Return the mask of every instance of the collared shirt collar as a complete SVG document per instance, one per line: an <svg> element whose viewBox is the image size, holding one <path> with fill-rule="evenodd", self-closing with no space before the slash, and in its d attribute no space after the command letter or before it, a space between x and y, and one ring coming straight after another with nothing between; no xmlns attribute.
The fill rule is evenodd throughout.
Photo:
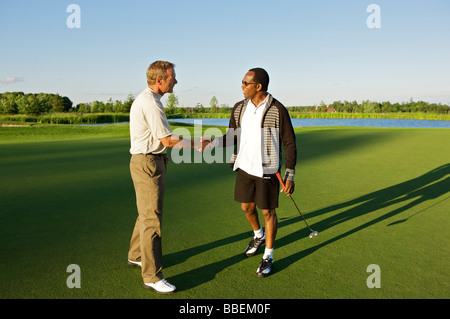
<svg viewBox="0 0 450 319"><path fill-rule="evenodd" d="M256 106L251 100L250 98L249 101L255 108L260 108L258 107L263 106L268 102L269 96L270 94L268 93L264 100Z"/></svg>
<svg viewBox="0 0 450 319"><path fill-rule="evenodd" d="M155 95L155 99L156 97L159 101L162 97L162 96L155 92L149 87L147 87L148 90Z"/></svg>

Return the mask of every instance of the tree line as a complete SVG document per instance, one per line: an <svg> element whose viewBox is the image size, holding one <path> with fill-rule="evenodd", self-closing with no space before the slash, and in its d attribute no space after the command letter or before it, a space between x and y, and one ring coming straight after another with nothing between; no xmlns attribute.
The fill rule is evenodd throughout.
<svg viewBox="0 0 450 319"><path fill-rule="evenodd" d="M123 101L117 100L113 101L111 98L105 102L96 100L92 102L86 103L80 103L75 106L73 110L75 112L84 114L85 113L129 113L133 102L134 98L133 94L128 94L127 99Z"/></svg>
<svg viewBox="0 0 450 319"><path fill-rule="evenodd" d="M53 112L68 112L72 110L73 102L68 97L57 94L40 93L36 94L29 93L25 94L22 92L7 92L3 93L0 93L0 114L23 114L38 115Z"/></svg>
<svg viewBox="0 0 450 319"><path fill-rule="evenodd" d="M125 101L112 101L112 98L105 102L96 100L88 103L80 103L74 106L72 101L68 97L57 94L49 93L33 93L13 92L7 92L3 93L0 93L0 114L16 114L39 115L53 113L64 113L68 112L87 113L129 113L132 104L134 100L134 96L130 93Z"/></svg>
<svg viewBox="0 0 450 319"><path fill-rule="evenodd" d="M168 95L165 112L167 115L183 114L206 113L231 113L232 108L227 104L220 104L219 106L218 100L214 95L209 102L209 107L205 107L202 103L197 103L195 107L178 107L179 103L178 101L178 97L172 93Z"/></svg>
<svg viewBox="0 0 450 319"><path fill-rule="evenodd" d="M322 101L319 106L306 106L288 107L288 110L294 112L324 112L335 111L341 113L425 113L446 114L450 114L450 106L439 103L430 103L423 101L414 101L411 99L407 102L398 103L393 103L389 101L381 102L377 102L366 100L359 103L356 101L348 102L350 101L336 101L327 105Z"/></svg>
<svg viewBox="0 0 450 319"><path fill-rule="evenodd" d="M74 112L82 114L91 113L129 113L130 109L135 97L130 93L125 101L108 99L106 102L96 100L88 103L80 103L74 106L72 101L68 97L57 94L41 93L36 94L19 92L6 92L0 94L0 114L21 114L38 115L52 113L57 113ZM227 113L231 112L231 108L226 104L219 105L216 97L212 97L208 108L198 102L195 107L179 107L178 97L172 93L168 95L165 111L167 115L197 113Z"/></svg>
<svg viewBox="0 0 450 319"><path fill-rule="evenodd" d="M134 96L130 93L124 101L110 99L105 102L96 100L88 103L80 103L74 106L72 101L68 97L57 94L45 93L40 93L6 92L0 94L0 114L23 114L38 115L52 113L57 113L74 112L82 114L89 113L129 113L132 104L134 100ZM310 112L322 112L357 113L423 113L450 114L450 106L439 103L430 103L423 101L414 101L411 99L407 102L397 103L393 103L389 101L381 102L376 102L367 100L360 103L356 101L336 101L327 105L322 101L320 105L308 106L291 106L286 108L291 112L297 112L301 113ZM179 107L178 97L172 93L168 95L165 109L166 115L205 113L230 113L232 109L228 104L219 104L218 100L214 95L211 99L208 106L198 103L193 107Z"/></svg>

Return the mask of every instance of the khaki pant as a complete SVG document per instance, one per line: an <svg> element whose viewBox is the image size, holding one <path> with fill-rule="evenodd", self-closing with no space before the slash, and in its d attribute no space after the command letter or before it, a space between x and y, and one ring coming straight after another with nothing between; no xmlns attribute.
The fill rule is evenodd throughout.
<svg viewBox="0 0 450 319"><path fill-rule="evenodd" d="M133 233L130 242L130 247L128 255L128 259L132 261L141 261L142 265L142 275L144 283L153 283L163 279L162 270L163 266L162 257L161 228L164 191L165 187L166 169L165 156L137 154L133 154L130 161L130 170L135 190L138 214Z"/></svg>

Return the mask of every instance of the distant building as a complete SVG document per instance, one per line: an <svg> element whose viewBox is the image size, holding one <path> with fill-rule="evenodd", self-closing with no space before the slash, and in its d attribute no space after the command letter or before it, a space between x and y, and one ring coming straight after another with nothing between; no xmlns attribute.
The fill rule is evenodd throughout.
<svg viewBox="0 0 450 319"><path fill-rule="evenodd" d="M337 111L335 109L328 106L326 106L325 112L328 113L337 113ZM311 110L310 113L318 112L322 111L323 108L319 106L317 106L316 105L315 110Z"/></svg>

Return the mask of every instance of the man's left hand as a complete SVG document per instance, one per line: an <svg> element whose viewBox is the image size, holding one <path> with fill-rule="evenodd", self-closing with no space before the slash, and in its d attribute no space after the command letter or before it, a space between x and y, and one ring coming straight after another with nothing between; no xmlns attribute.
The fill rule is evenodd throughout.
<svg viewBox="0 0 450 319"><path fill-rule="evenodd" d="M290 180L283 180L285 187L280 191L286 193L287 196L291 195L294 191L295 186L294 181Z"/></svg>

